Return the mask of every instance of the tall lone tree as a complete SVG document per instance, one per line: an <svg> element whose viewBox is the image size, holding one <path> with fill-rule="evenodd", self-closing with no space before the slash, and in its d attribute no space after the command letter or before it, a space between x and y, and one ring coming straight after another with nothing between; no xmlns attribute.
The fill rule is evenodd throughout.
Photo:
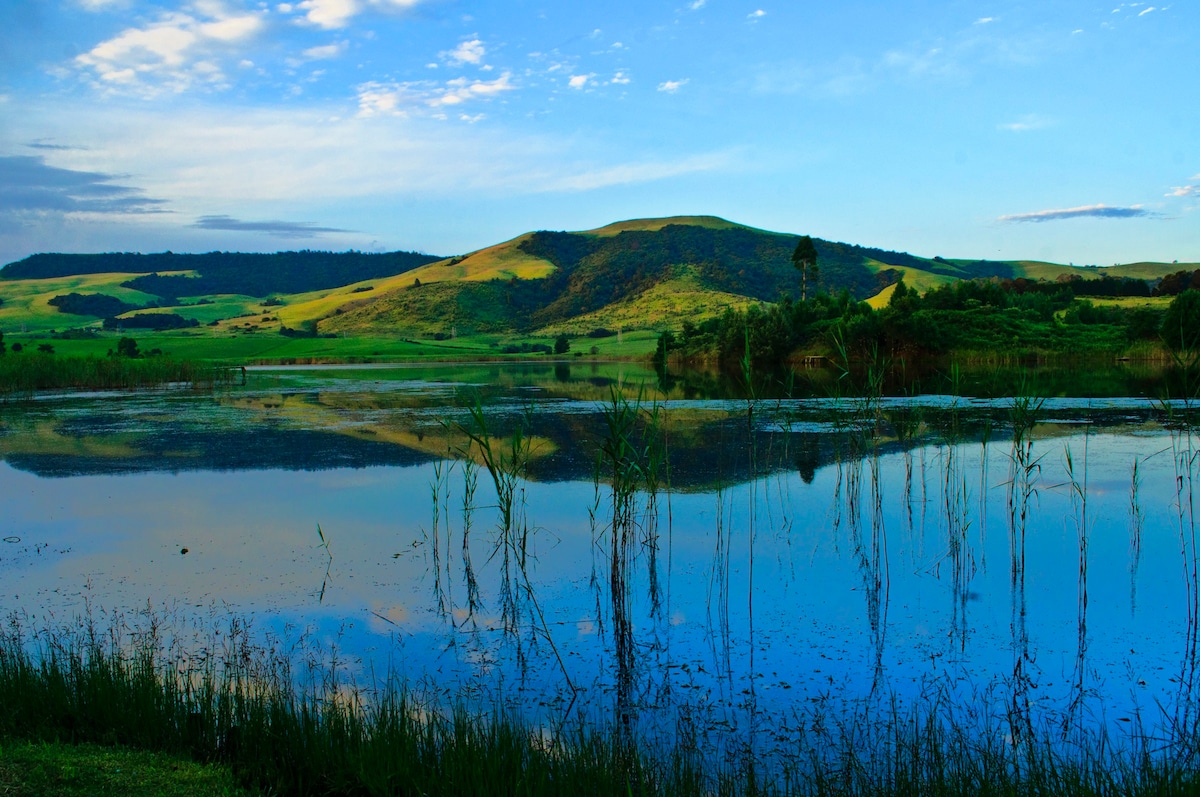
<svg viewBox="0 0 1200 797"><path fill-rule="evenodd" d="M801 273L801 300L806 301L806 294L807 282L810 274L815 284L818 278L818 254L810 236L801 236L791 258L793 265Z"/></svg>

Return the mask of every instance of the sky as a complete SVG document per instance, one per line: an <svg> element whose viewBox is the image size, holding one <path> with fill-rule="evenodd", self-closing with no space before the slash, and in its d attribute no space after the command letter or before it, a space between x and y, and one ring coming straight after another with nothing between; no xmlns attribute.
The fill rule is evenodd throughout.
<svg viewBox="0 0 1200 797"><path fill-rule="evenodd" d="M538 229L583 230L630 218L706 214L762 228L934 256L1108 265L1139 260L1200 262L1200 2L1098 2L811 2L807 0L607 0L603 3L500 0L0 0L0 264L38 252L360 250L460 254Z"/></svg>

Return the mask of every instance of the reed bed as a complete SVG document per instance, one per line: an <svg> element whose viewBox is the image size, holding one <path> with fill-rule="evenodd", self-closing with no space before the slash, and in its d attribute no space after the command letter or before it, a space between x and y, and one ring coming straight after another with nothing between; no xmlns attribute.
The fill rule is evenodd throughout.
<svg viewBox="0 0 1200 797"><path fill-rule="evenodd" d="M715 795L1153 795L1192 794L1200 784L1191 745L1163 748L1161 739L1119 748L1098 735L1068 746L1047 736L1015 740L986 716L956 717L949 704L933 697L914 707L884 700L836 709L819 703L805 718L808 729L772 769L737 755L721 758L683 746L663 750L618 730L575 722L554 730L529 725L499 710L438 709L403 687L397 678L362 688L339 677L335 660L316 676L298 680L291 661L276 648L254 646L235 623L221 650L194 657L168 651L154 632L132 641L88 627L26 631L12 620L0 639L0 742L22 740L114 746L164 752L229 766L243 785L269 795L522 794Z"/></svg>
<svg viewBox="0 0 1200 797"><path fill-rule="evenodd" d="M133 389L179 384L207 388L233 384L233 370L225 366L163 357L136 358L120 357L76 357L30 352L0 356L0 400L29 397L39 391L73 389Z"/></svg>

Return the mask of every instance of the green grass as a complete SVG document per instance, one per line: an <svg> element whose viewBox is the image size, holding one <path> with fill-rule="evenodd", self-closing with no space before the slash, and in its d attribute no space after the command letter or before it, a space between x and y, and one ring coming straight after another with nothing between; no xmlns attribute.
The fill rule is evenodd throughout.
<svg viewBox="0 0 1200 797"><path fill-rule="evenodd" d="M200 764L181 757L152 752L88 744L34 743L18 741L0 744L0 794L12 797L246 797L253 793L238 786L230 770L226 767Z"/></svg>

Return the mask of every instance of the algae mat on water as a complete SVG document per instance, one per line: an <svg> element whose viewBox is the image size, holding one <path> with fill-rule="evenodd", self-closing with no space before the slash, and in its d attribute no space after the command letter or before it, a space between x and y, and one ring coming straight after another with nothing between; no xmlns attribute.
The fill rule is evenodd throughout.
<svg viewBox="0 0 1200 797"><path fill-rule="evenodd" d="M12 742L0 744L0 795L15 797L102 797L109 795L128 797L247 797L252 793L238 787L228 769L196 763L164 754L98 746Z"/></svg>

